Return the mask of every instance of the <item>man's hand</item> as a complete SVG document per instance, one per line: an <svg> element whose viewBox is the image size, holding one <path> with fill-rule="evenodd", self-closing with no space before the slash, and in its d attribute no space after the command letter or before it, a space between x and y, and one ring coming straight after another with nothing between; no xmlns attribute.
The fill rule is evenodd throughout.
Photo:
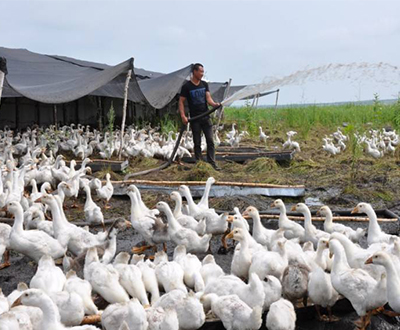
<svg viewBox="0 0 400 330"><path fill-rule="evenodd" d="M182 116L181 118L184 125L187 125L188 123L188 118L186 116Z"/></svg>

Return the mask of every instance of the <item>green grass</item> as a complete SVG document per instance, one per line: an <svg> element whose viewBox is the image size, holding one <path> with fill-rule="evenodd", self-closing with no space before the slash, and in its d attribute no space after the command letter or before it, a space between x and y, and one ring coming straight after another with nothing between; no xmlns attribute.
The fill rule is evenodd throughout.
<svg viewBox="0 0 400 330"><path fill-rule="evenodd" d="M258 125L271 132L282 130L296 130L302 138L307 138L312 127L320 126L333 130L345 123L360 131L370 128L378 129L389 125L395 128L400 128L400 99L397 103L390 105L384 105L377 99L373 105L362 105L354 104L318 106L297 107L271 108L231 107L225 109L225 118L227 123L236 122L241 130L247 129L252 136L258 135Z"/></svg>

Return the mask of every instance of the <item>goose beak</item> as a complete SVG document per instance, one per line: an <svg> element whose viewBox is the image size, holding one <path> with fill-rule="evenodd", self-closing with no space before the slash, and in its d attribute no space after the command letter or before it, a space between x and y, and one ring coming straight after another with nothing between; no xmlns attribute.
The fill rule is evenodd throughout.
<svg viewBox="0 0 400 330"><path fill-rule="evenodd" d="M244 217L249 216L248 212L249 211L245 210L242 215Z"/></svg>
<svg viewBox="0 0 400 330"><path fill-rule="evenodd" d="M42 197L39 198L34 201L36 203L42 203Z"/></svg>
<svg viewBox="0 0 400 330"><path fill-rule="evenodd" d="M315 215L319 217L321 214L320 210L319 210L315 213L317 214Z"/></svg>
<svg viewBox="0 0 400 330"><path fill-rule="evenodd" d="M295 205L293 207L292 205L291 211L294 212L292 211L297 211L297 209Z"/></svg>
<svg viewBox="0 0 400 330"><path fill-rule="evenodd" d="M18 306L22 305L21 298L20 296L12 305L10 309L15 307Z"/></svg>
<svg viewBox="0 0 400 330"><path fill-rule="evenodd" d="M227 222L232 223L234 219L234 217L232 216L228 216L226 220Z"/></svg>
<svg viewBox="0 0 400 330"><path fill-rule="evenodd" d="M232 230L226 237L226 239L233 239L234 233Z"/></svg>
<svg viewBox="0 0 400 330"><path fill-rule="evenodd" d="M270 207L273 207L271 208L275 207L275 203L273 201L270 205Z"/></svg>
<svg viewBox="0 0 400 330"><path fill-rule="evenodd" d="M329 254L329 258L332 259L333 257L333 253L331 251Z"/></svg>
<svg viewBox="0 0 400 330"><path fill-rule="evenodd" d="M351 214L359 213L359 211L358 207L355 207L351 212Z"/></svg>
<svg viewBox="0 0 400 330"><path fill-rule="evenodd" d="M373 262L373 260L371 256L370 258L368 258L365 262L365 264L372 264Z"/></svg>

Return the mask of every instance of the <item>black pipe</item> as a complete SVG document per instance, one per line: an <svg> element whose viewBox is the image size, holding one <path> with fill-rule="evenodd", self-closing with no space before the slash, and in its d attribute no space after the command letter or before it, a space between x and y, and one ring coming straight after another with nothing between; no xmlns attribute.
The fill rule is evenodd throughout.
<svg viewBox="0 0 400 330"><path fill-rule="evenodd" d="M159 166L159 167L147 170L129 174L124 177L124 181L126 181L133 177L138 177L136 176L145 175L154 172L162 170L170 166L172 163L175 157L175 155L179 147L182 137L183 133L186 129L187 125L183 124L182 123L177 140L172 153L170 157L166 162ZM202 118L214 112L222 106L222 104L219 104L218 106L211 109L204 113L194 117L188 119L188 123Z"/></svg>

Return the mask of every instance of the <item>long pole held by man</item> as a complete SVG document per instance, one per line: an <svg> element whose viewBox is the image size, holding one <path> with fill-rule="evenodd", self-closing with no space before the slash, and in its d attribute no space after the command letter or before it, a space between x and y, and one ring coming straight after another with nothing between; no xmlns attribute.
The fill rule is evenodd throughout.
<svg viewBox="0 0 400 330"><path fill-rule="evenodd" d="M191 79L182 86L179 102L179 110L183 124L187 126L188 119L185 113L185 109L184 102L187 100L189 108L189 114L191 119L208 111L208 105L215 107L219 106L220 104L213 101L209 89L208 83L202 80L204 73L204 68L202 64L196 62L192 69ZM193 135L194 149L196 162L202 160L201 143L201 133L203 132L205 136L207 145L207 162L211 164L215 170L219 171L220 170L215 161L215 149L213 137L213 126L209 115L208 115L191 122L191 127Z"/></svg>

